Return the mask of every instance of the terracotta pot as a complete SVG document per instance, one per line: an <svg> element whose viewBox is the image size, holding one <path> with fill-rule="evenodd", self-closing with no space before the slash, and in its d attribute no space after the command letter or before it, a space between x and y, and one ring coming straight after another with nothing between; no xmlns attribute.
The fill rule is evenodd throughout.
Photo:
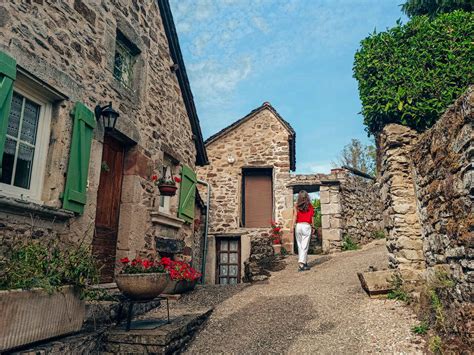
<svg viewBox="0 0 474 355"><path fill-rule="evenodd" d="M196 287L197 281L197 280L192 281L182 280L176 280L174 281L172 280L163 292L165 294L182 294L191 291Z"/></svg>
<svg viewBox="0 0 474 355"><path fill-rule="evenodd" d="M280 244L273 244L274 253L276 254L280 254L281 253L281 249L282 245Z"/></svg>
<svg viewBox="0 0 474 355"><path fill-rule="evenodd" d="M79 291L71 286L64 286L50 294L43 289L37 288L30 290L16 290L0 291L0 352L20 346L46 339L63 335L79 331L82 327L85 316L85 301L80 299Z"/></svg>
<svg viewBox="0 0 474 355"><path fill-rule="evenodd" d="M173 196L176 194L177 186L170 184L159 184L158 187L161 195L164 196Z"/></svg>
<svg viewBox="0 0 474 355"><path fill-rule="evenodd" d="M140 274L120 274L115 277L116 284L121 292L127 297L133 300L150 300L161 294L168 284L170 282L169 273L144 273Z"/></svg>

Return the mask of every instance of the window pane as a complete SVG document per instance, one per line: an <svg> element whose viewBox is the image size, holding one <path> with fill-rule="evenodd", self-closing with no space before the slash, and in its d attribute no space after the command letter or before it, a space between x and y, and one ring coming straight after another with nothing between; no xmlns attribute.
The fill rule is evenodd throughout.
<svg viewBox="0 0 474 355"><path fill-rule="evenodd" d="M229 276L237 276L238 274L238 266L236 265L231 265L229 268Z"/></svg>
<svg viewBox="0 0 474 355"><path fill-rule="evenodd" d="M23 96L20 95L15 92L14 92L11 105L11 109L9 117L8 125L7 134L16 138L18 137L20 120L21 115L21 111L23 100Z"/></svg>
<svg viewBox="0 0 474 355"><path fill-rule="evenodd" d="M227 284L228 282L227 283L227 278L225 277L221 277L220 280L220 284Z"/></svg>
<svg viewBox="0 0 474 355"><path fill-rule="evenodd" d="M236 253L230 253L230 256L229 263L233 264L237 264L238 262L238 254Z"/></svg>
<svg viewBox="0 0 474 355"><path fill-rule="evenodd" d="M229 280L229 284L237 284L237 278L230 278Z"/></svg>
<svg viewBox="0 0 474 355"><path fill-rule="evenodd" d="M228 263L228 254L226 253L221 253L220 256L220 262L223 263Z"/></svg>
<svg viewBox="0 0 474 355"><path fill-rule="evenodd" d="M238 241L234 240L235 241L230 241L230 250L233 251L237 251L238 249Z"/></svg>
<svg viewBox="0 0 474 355"><path fill-rule="evenodd" d="M14 181L14 185L22 188L29 189L34 153L34 149L21 143L18 152L16 167L15 177Z"/></svg>
<svg viewBox="0 0 474 355"><path fill-rule="evenodd" d="M229 275L228 274L228 266L225 265L221 265L220 268L220 275L225 276Z"/></svg>
<svg viewBox="0 0 474 355"><path fill-rule="evenodd" d="M228 249L228 241L224 241L224 240L220 242L220 250L223 251L227 251Z"/></svg>
<svg viewBox="0 0 474 355"><path fill-rule="evenodd" d="M25 105L22 123L22 129L20 139L33 145L35 144L40 110L40 106L33 102L29 100L25 100Z"/></svg>
<svg viewBox="0 0 474 355"><path fill-rule="evenodd" d="M2 163L2 174L0 180L1 183L10 184L12 183L13 168L14 162L14 157L16 149L16 141L9 138L6 138L4 152Z"/></svg>

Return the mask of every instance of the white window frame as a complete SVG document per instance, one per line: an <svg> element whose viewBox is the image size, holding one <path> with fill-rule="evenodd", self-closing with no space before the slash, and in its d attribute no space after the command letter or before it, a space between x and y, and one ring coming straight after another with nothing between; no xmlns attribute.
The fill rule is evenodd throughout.
<svg viewBox="0 0 474 355"><path fill-rule="evenodd" d="M158 208L159 212L161 212L169 215L171 214L170 210L170 206L171 196L164 196L160 195ZM164 166L165 170L165 176L168 176L168 172L171 177L171 172L172 166L167 164L169 163L166 161ZM162 204L163 201L163 206Z"/></svg>
<svg viewBox="0 0 474 355"><path fill-rule="evenodd" d="M31 175L30 188L26 189L0 182L0 194L3 195L41 204L43 203L41 198L45 175L45 170L49 144L52 106L52 104L43 94L32 89L25 83L16 80L13 89L14 91L37 104L40 105L39 121L36 138L35 151Z"/></svg>

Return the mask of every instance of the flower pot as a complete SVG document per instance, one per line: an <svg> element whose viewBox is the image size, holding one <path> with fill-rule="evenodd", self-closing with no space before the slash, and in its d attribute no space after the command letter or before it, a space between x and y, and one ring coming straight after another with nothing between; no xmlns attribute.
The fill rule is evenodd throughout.
<svg viewBox="0 0 474 355"><path fill-rule="evenodd" d="M273 245L274 252L275 254L279 254L281 253L281 249L282 245L280 244L273 244L272 247Z"/></svg>
<svg viewBox="0 0 474 355"><path fill-rule="evenodd" d="M85 302L80 299L78 290L71 286L64 286L50 294L43 289L37 288L30 290L14 290L0 291L0 352L39 341L79 331L82 327L85 316Z"/></svg>
<svg viewBox="0 0 474 355"><path fill-rule="evenodd" d="M159 190L161 195L164 196L173 196L175 195L178 187L172 184L159 184L158 187Z"/></svg>
<svg viewBox="0 0 474 355"><path fill-rule="evenodd" d="M170 281L169 274L167 273L144 273L140 274L120 274L116 276L115 280L118 288L126 297L132 300L150 300L161 294Z"/></svg>
<svg viewBox="0 0 474 355"><path fill-rule="evenodd" d="M165 294L182 294L191 291L196 287L197 281L197 280L190 281L186 280L172 280L163 292Z"/></svg>

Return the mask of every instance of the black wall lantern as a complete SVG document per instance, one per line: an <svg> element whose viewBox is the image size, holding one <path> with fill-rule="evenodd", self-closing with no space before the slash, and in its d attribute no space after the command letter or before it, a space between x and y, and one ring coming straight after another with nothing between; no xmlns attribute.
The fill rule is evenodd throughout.
<svg viewBox="0 0 474 355"><path fill-rule="evenodd" d="M109 103L109 104L102 107L98 104L95 108L95 115L97 122L102 117L104 129L110 129L114 130L119 113L112 108L112 102Z"/></svg>

